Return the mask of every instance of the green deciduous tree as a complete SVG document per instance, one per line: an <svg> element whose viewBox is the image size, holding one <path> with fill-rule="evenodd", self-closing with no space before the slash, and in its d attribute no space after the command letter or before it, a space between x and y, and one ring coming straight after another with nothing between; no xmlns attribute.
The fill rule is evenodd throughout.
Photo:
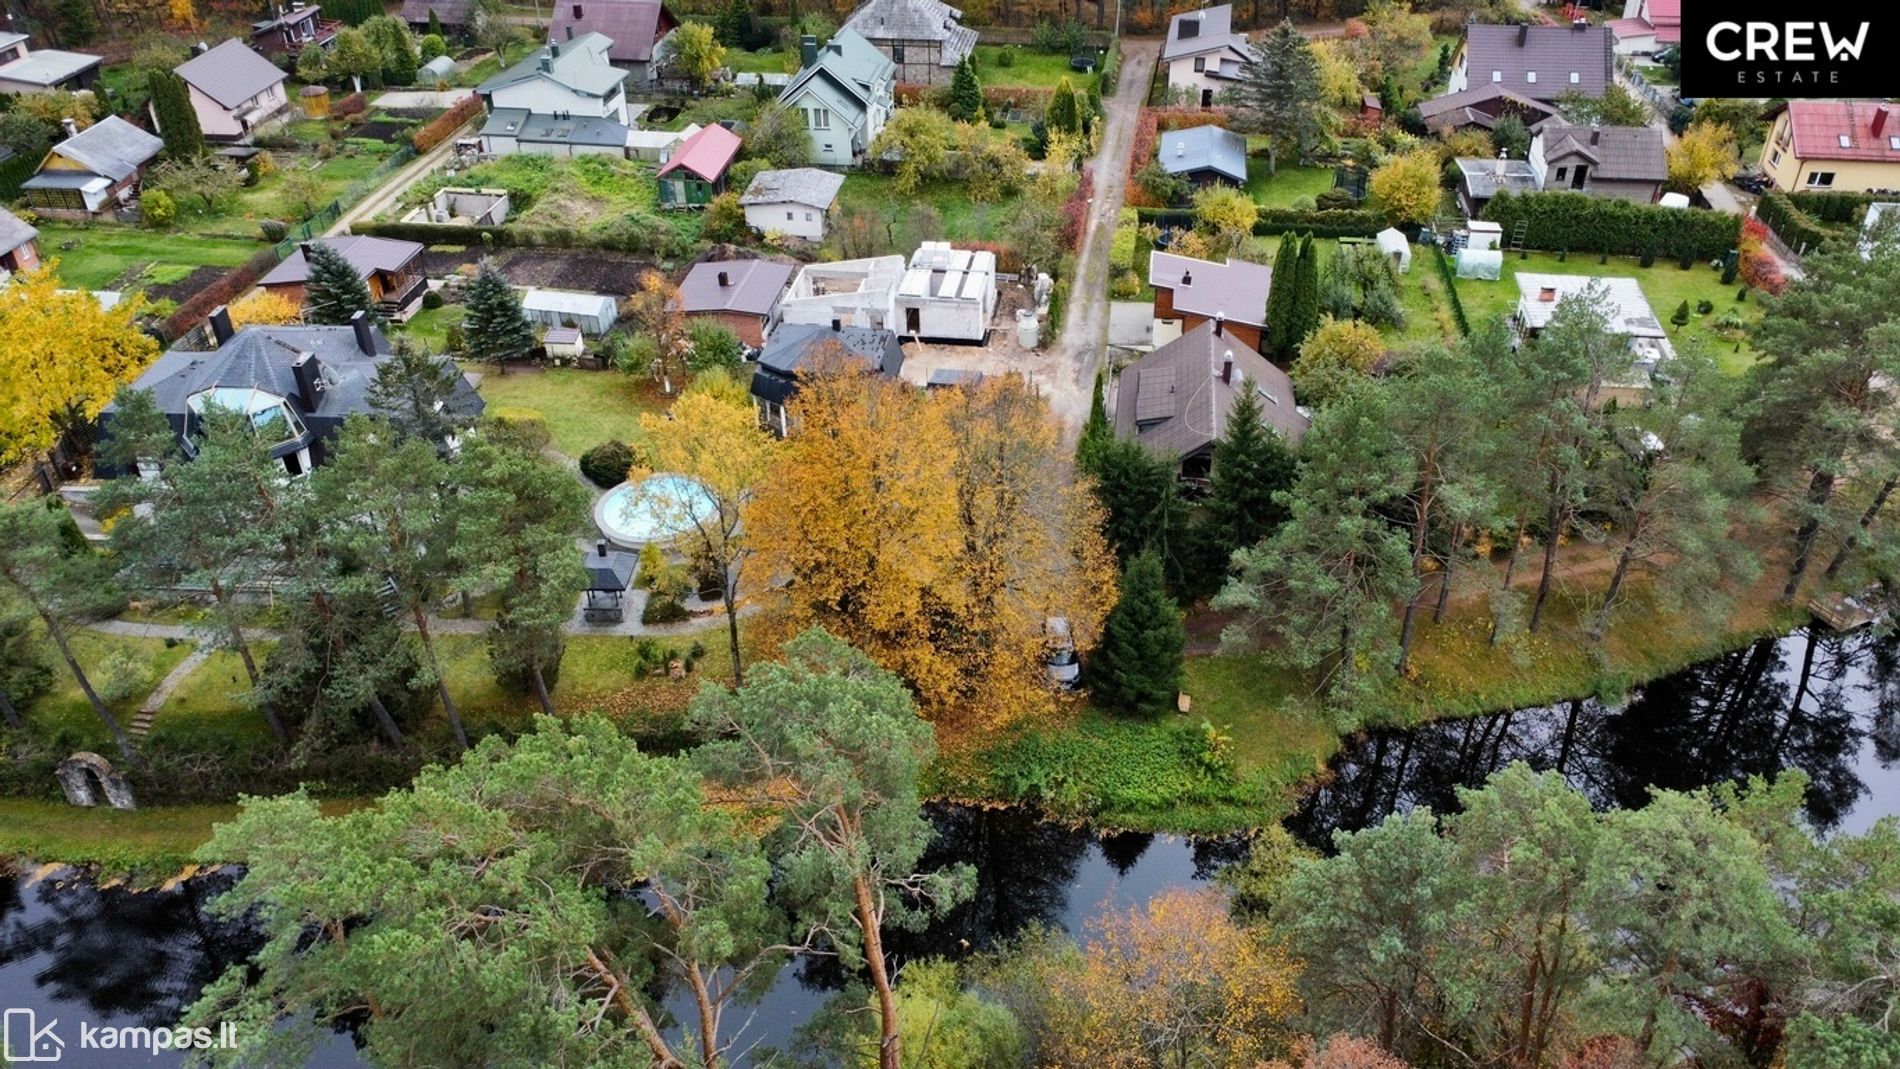
<svg viewBox="0 0 1900 1069"><path fill-rule="evenodd" d="M1179 609L1166 592L1160 557L1150 550L1130 560L1121 577L1120 597L1104 623L1102 637L1091 662L1090 691L1106 707L1138 715L1156 717L1173 710L1181 685L1185 633Z"/></svg>
<svg viewBox="0 0 1900 1069"><path fill-rule="evenodd" d="M350 323L356 312L362 312L373 321L381 321L375 301L362 275L333 245L322 241L305 243L302 250L308 266L308 276L305 284L304 315L307 323L323 325L342 325Z"/></svg>
<svg viewBox="0 0 1900 1069"><path fill-rule="evenodd" d="M1269 174L1276 174L1278 160L1283 153L1303 161L1311 156L1325 135L1325 112L1320 90L1320 65L1309 41L1284 19L1256 48L1257 58L1242 65L1242 79L1233 92L1247 129L1269 136Z"/></svg>
<svg viewBox="0 0 1900 1069"><path fill-rule="evenodd" d="M797 111L773 100L762 106L742 136L742 154L745 159L766 161L773 168L792 168L808 166L811 161L811 137Z"/></svg>
<svg viewBox="0 0 1900 1069"><path fill-rule="evenodd" d="M329 52L329 70L334 74L350 78L354 91L361 92L363 78L379 73L383 67L383 56L378 46L361 27L351 25L338 31L334 46Z"/></svg>
<svg viewBox="0 0 1900 1069"><path fill-rule="evenodd" d="M689 21L680 25L664 42L666 64L698 90L703 90L711 85L724 61L726 49L716 38L713 28L705 23Z"/></svg>
<svg viewBox="0 0 1900 1069"><path fill-rule="evenodd" d="M467 309L463 324L466 341L465 358L492 364L505 376L509 362L524 360L530 356L535 346L533 330L522 308L520 297L492 262L484 259L463 300Z"/></svg>
<svg viewBox="0 0 1900 1069"><path fill-rule="evenodd" d="M707 687L694 699L689 722L713 741L700 749L701 764L710 776L751 792L781 818L772 838L780 891L795 908L801 927L825 930L847 965L866 968L879 1010L879 1069L901 1069L901 1020L882 937L886 926L936 916L970 895L971 881L967 867L922 873L917 866L933 834L919 807L918 777L934 752L934 734L901 681L837 639L813 630L785 645L785 664L756 665L747 684L733 692Z"/></svg>

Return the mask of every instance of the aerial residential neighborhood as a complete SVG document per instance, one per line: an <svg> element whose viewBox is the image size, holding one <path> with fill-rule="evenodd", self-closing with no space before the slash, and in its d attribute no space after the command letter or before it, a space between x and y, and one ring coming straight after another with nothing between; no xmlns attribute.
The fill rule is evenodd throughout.
<svg viewBox="0 0 1900 1069"><path fill-rule="evenodd" d="M1809 84L1711 97L1713 56L1678 0L1243 3L1013 0L298 0L21 0L0 32L0 1040L5 1065L803 1069L1887 1069L1900 1064L1900 747L1892 687L1900 647L1900 102ZM1881 38L1813 62L1861 90Z"/></svg>

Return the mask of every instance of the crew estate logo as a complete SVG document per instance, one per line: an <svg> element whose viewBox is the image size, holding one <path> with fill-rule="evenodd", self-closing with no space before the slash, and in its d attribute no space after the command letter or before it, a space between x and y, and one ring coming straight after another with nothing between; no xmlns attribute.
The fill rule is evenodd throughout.
<svg viewBox="0 0 1900 1069"><path fill-rule="evenodd" d="M1682 95L1689 97L1872 97L1889 95L1900 83L1891 74L1881 77L1880 64L1891 64L1898 58L1891 51L1900 34L1893 32L1900 19L1890 9L1859 5L1835 5L1840 13L1807 18L1792 16L1784 5L1689 0L1682 13Z"/></svg>

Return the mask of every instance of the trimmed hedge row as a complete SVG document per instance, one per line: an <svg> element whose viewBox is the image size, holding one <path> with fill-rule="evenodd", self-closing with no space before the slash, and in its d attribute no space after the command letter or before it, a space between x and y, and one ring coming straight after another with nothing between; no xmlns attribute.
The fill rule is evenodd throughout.
<svg viewBox="0 0 1900 1069"><path fill-rule="evenodd" d="M1099 72L1099 94L1104 98L1112 97L1116 92L1121 62L1121 53L1119 37L1110 41Z"/></svg>
<svg viewBox="0 0 1900 1069"><path fill-rule="evenodd" d="M1574 192L1537 192L1518 194L1502 191L1485 206L1483 218L1500 224L1508 238L1520 221L1527 223L1523 241L1528 248L1639 256L1651 252L1669 258L1715 259L1737 245L1742 217L1718 211L1672 208L1621 200L1601 199Z"/></svg>
<svg viewBox="0 0 1900 1069"><path fill-rule="evenodd" d="M1386 221L1382 213L1367 209L1312 210L1262 207L1258 210L1253 232L1257 236L1272 236L1288 232L1309 233L1315 237L1328 238L1373 236L1386 227ZM1144 207L1136 209L1141 224L1151 223L1163 228L1192 228L1198 219L1193 211L1182 209L1162 209Z"/></svg>
<svg viewBox="0 0 1900 1069"><path fill-rule="evenodd" d="M1449 297L1449 304L1454 322L1462 335L1468 336L1470 332L1469 322L1456 283L1454 271L1441 245L1433 245L1434 257L1441 279L1444 283Z"/></svg>
<svg viewBox="0 0 1900 1069"><path fill-rule="evenodd" d="M478 96L472 94L412 133L412 145L418 154L425 153L434 148L452 135L483 109L483 100Z"/></svg>
<svg viewBox="0 0 1900 1069"><path fill-rule="evenodd" d="M1858 227L1863 222L1867 206L1877 201L1893 198L1868 193L1837 191L1809 191L1803 190L1788 196L1801 211L1825 223Z"/></svg>
<svg viewBox="0 0 1900 1069"><path fill-rule="evenodd" d="M1782 242L1798 254L1845 235L1843 229L1826 224L1797 205L1790 195L1778 189L1770 189L1761 197L1756 210L1756 217L1779 237Z"/></svg>
<svg viewBox="0 0 1900 1069"><path fill-rule="evenodd" d="M244 262L191 296L164 323L162 329L167 339L175 340L195 326L217 307L233 300L252 286L280 262L275 245L263 248Z"/></svg>
<svg viewBox="0 0 1900 1069"><path fill-rule="evenodd" d="M492 227L479 227L451 224L391 222L359 222L351 228L355 234L419 242L425 245L481 246L533 248L603 249L636 253L670 253L675 231L667 227L636 230L616 238L568 228L532 227L510 224Z"/></svg>

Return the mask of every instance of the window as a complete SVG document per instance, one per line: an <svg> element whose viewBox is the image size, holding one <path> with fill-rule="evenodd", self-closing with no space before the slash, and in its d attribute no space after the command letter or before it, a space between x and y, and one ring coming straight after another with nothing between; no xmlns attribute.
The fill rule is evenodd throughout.
<svg viewBox="0 0 1900 1069"><path fill-rule="evenodd" d="M1555 172L1554 176L1554 180L1558 182L1564 181L1567 177L1568 167L1558 167Z"/></svg>
<svg viewBox="0 0 1900 1069"><path fill-rule="evenodd" d="M1537 71L1526 71L1526 81L1530 84L1535 84L1537 81Z"/></svg>
<svg viewBox="0 0 1900 1069"><path fill-rule="evenodd" d="M1889 136L1889 146L1891 150L1900 151L1900 136Z"/></svg>
<svg viewBox="0 0 1900 1069"><path fill-rule="evenodd" d="M1806 185L1811 188L1828 188L1832 186L1835 176L1835 172L1813 172L1808 175Z"/></svg>
<svg viewBox="0 0 1900 1069"><path fill-rule="evenodd" d="M905 46L902 44L892 44L892 59L894 63L901 64L905 62Z"/></svg>
<svg viewBox="0 0 1900 1069"><path fill-rule="evenodd" d="M833 152L833 145L830 143L824 143L821 150L825 153L829 153Z"/></svg>
<svg viewBox="0 0 1900 1069"><path fill-rule="evenodd" d="M821 108L814 108L809 111L811 129L824 130L830 128L830 114L828 110Z"/></svg>
<svg viewBox="0 0 1900 1069"><path fill-rule="evenodd" d="M785 216L787 221L793 221L794 217L794 213L790 210L786 210Z"/></svg>
<svg viewBox="0 0 1900 1069"><path fill-rule="evenodd" d="M1206 62L1205 57L1195 57L1193 61L1193 70L1198 73L1204 72L1206 68Z"/></svg>
<svg viewBox="0 0 1900 1069"><path fill-rule="evenodd" d="M1838 136L1838 143L1840 147L1847 148L1851 146L1851 137L1847 134L1843 133Z"/></svg>
<svg viewBox="0 0 1900 1069"><path fill-rule="evenodd" d="M813 214L809 211L804 212L804 221L809 222L813 221Z"/></svg>
<svg viewBox="0 0 1900 1069"><path fill-rule="evenodd" d="M1499 70L1493 70L1491 73L1491 79L1492 83L1501 83L1502 79L1502 72Z"/></svg>
<svg viewBox="0 0 1900 1069"><path fill-rule="evenodd" d="M1781 162L1782 154L1779 148L1771 150L1770 161L1771 166L1778 166Z"/></svg>

